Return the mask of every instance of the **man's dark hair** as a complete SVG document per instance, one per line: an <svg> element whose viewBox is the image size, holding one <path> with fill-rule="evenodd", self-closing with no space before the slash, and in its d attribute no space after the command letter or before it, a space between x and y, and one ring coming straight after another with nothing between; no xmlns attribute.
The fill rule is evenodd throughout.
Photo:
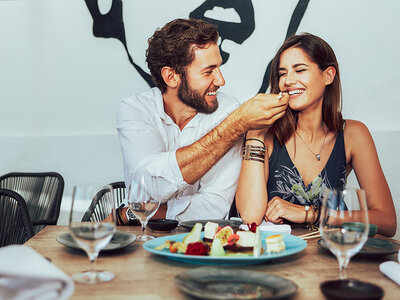
<svg viewBox="0 0 400 300"><path fill-rule="evenodd" d="M210 43L217 43L219 36L217 29L215 26L205 21L196 19L177 19L168 23L163 27L155 31L153 35L148 41L149 46L146 52L146 61L151 73L154 83L162 92L166 91L167 86L161 75L162 68L166 66L171 67L178 74L185 74L185 69L194 59L194 45L198 48L202 48L206 46Z"/></svg>

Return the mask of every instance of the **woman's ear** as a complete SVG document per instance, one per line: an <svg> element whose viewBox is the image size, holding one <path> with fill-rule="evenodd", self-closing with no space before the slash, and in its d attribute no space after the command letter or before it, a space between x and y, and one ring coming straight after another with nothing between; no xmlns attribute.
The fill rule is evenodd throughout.
<svg viewBox="0 0 400 300"><path fill-rule="evenodd" d="M180 77L175 71L175 70L170 67L166 66L164 67L163 67L161 71L161 75L163 79L167 86L171 88L175 88L179 86L178 85L180 81Z"/></svg>
<svg viewBox="0 0 400 300"><path fill-rule="evenodd" d="M336 68L332 66L330 66L324 70L325 81L325 85L328 85L332 83L335 77L336 73Z"/></svg>

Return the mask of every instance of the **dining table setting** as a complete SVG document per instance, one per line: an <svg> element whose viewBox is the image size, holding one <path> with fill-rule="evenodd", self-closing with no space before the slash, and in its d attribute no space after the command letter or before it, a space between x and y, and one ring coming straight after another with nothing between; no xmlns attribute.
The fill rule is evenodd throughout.
<svg viewBox="0 0 400 300"><path fill-rule="evenodd" d="M134 174L125 199L128 205L126 218L131 212L141 226L120 225L123 204L117 207L111 186L74 186L68 225L48 225L23 245L14 245L0 248L0 299L272 299L398 299L400 294L400 242L378 234L377 225L369 224L365 195L362 190L347 189L343 190L329 189L323 198L319 219L319 227L308 224L276 224L264 221L260 225L243 223L240 218L177 221L170 219L151 219L160 206L157 180L147 174ZM83 218L78 205L87 200L93 201Z"/></svg>
<svg viewBox="0 0 400 300"><path fill-rule="evenodd" d="M325 299L320 286L323 282L337 279L339 273L337 260L326 247L321 246L321 239L317 231L312 233L318 237L310 238L310 231L301 227L292 227L291 234L283 233L289 247L284 252L272 257L216 257L211 258L187 257L183 254L175 254L153 249L168 239L177 241L189 233L190 227L184 223L169 231L155 231L147 229L156 238L146 242L138 242L135 237L141 233L141 228L137 226L118 226L113 239L100 253L95 266L99 270L112 271L116 278L108 282L91 285L75 283L71 299L189 299L193 297L207 299ZM348 277L376 285L383 291L381 299L397 299L400 291L400 286L381 272L379 268L383 263L398 263L398 254L400 247L398 242L379 235L369 238L373 244L353 257L347 269ZM68 276L80 271L88 269L89 263L86 255L70 237L68 226L48 226L26 243L23 247L29 247L45 258ZM221 220L221 225L229 224L229 220ZM276 232L262 231L263 236ZM377 247L374 242L382 242ZM349 299L359 299L354 296ZM232 222L233 227L237 221ZM305 235L304 239L298 237Z"/></svg>

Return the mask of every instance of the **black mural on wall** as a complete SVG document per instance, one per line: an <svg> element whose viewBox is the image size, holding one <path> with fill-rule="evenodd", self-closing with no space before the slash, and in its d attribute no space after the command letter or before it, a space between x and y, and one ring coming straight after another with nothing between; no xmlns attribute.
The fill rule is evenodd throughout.
<svg viewBox="0 0 400 300"><path fill-rule="evenodd" d="M221 43L226 39L234 41L235 43L242 44L254 31L255 26L254 11L252 0L207 0L189 14L189 18L203 19L218 26L218 30L221 37ZM124 47L130 62L144 80L148 83L150 87L155 87L151 79L151 75L146 72L138 65L134 62L127 46L125 30L123 18L123 5L122 0L112 0L112 4L110 9L106 14L102 14L99 9L98 0L85 0L87 6L93 19L93 33L95 37L108 38L114 38L120 41ZM286 35L283 40L296 33L300 23L308 6L309 0L299 0L296 7L293 11ZM234 9L241 19L241 23L223 21L206 17L205 12L216 7L220 7L225 9L230 8ZM265 92L269 86L270 62L266 68L259 92ZM223 63L226 63L229 59L229 53L223 51L220 46ZM266 32L272 29L266 27Z"/></svg>

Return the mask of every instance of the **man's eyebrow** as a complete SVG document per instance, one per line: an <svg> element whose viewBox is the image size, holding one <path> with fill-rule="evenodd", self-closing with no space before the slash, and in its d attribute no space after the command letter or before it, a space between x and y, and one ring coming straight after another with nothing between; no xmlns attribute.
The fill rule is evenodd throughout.
<svg viewBox="0 0 400 300"><path fill-rule="evenodd" d="M203 68L202 71L210 70L215 68L219 66L215 64L214 65L210 65L206 67Z"/></svg>

